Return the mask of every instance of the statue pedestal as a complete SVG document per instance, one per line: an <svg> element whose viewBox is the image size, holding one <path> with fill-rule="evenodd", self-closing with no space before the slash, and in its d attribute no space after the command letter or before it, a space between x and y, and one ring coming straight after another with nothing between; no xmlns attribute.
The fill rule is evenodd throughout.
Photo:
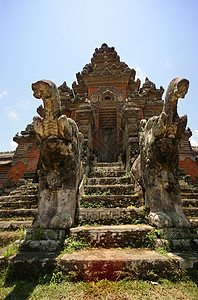
<svg viewBox="0 0 198 300"><path fill-rule="evenodd" d="M64 245L64 241L66 236L66 230L60 230L39 228L33 229L35 228L31 228L26 230L25 236L25 240L23 242L21 246L21 250L25 252L60 252Z"/></svg>

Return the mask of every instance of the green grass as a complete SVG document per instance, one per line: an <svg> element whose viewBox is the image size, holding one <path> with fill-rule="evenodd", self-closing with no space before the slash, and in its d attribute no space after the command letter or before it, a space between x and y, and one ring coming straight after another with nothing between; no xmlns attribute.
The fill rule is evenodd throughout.
<svg viewBox="0 0 198 300"><path fill-rule="evenodd" d="M157 283L151 281L133 280L135 281L127 280L122 280L117 282L104 280L93 282L94 281L81 282L70 282L65 280L45 278L38 280L20 280L10 283L6 283L4 280L4 276L1 276L0 281L0 299L40 299L70 299L74 300L85 299L106 299L104 300L113 299L119 300L124 299L179 299L197 299L198 289L196 285L192 280L188 279L184 281L178 281L174 282L167 280L162 280Z"/></svg>
<svg viewBox="0 0 198 300"><path fill-rule="evenodd" d="M66 239L65 244L66 244L64 249L62 250L60 255L62 255L66 253L71 253L77 250L81 250L89 248L89 245L83 240L76 240L72 238L74 237L70 237Z"/></svg>
<svg viewBox="0 0 198 300"><path fill-rule="evenodd" d="M19 249L19 245L18 247L17 245L13 243L9 245L6 247L6 249L3 254L4 257L7 258L17 253L18 253Z"/></svg>

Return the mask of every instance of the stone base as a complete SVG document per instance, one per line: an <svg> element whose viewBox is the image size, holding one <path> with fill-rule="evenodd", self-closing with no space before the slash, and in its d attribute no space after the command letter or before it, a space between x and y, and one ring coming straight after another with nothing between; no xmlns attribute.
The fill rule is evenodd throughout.
<svg viewBox="0 0 198 300"><path fill-rule="evenodd" d="M46 252L53 253L60 252L63 247L64 243L60 241L50 240L38 240L40 241L34 240L24 240L22 243L20 250L23 252Z"/></svg>
<svg viewBox="0 0 198 300"><path fill-rule="evenodd" d="M191 239L198 238L198 235L197 235L195 230L187 228L162 228L161 231L164 238L169 239Z"/></svg>
<svg viewBox="0 0 198 300"><path fill-rule="evenodd" d="M179 250L198 250L198 236L195 230L187 228L162 228L161 230L161 234L162 238L156 239L156 248L164 248L167 250L172 250L170 251Z"/></svg>
<svg viewBox="0 0 198 300"><path fill-rule="evenodd" d="M21 244L21 251L30 252L59 252L62 248L64 244L64 240L66 235L66 230L57 230L40 228L36 229L32 228L30 228L26 230L25 235L25 239Z"/></svg>
<svg viewBox="0 0 198 300"><path fill-rule="evenodd" d="M198 239L174 239L170 240L166 239L156 239L155 243L155 247L156 249L163 248L169 251L173 251L178 250L182 251L187 250L198 250Z"/></svg>
<svg viewBox="0 0 198 300"><path fill-rule="evenodd" d="M52 274L56 267L57 263L57 254L53 253L45 252L21 252L13 256L8 260L7 259L7 264L12 272L12 278L15 278L15 276L18 280L20 278L24 279L29 278L38 278L39 276L43 276L47 274Z"/></svg>
<svg viewBox="0 0 198 300"><path fill-rule="evenodd" d="M64 240L66 235L66 230L51 229L37 228L30 228L26 230L25 235L25 240Z"/></svg>

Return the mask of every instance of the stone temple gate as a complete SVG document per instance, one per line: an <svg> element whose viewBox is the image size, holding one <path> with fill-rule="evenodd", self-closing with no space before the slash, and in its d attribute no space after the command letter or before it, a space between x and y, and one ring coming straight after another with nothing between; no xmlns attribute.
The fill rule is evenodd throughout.
<svg viewBox="0 0 198 300"><path fill-rule="evenodd" d="M136 79L136 71L120 60L119 56L113 47L103 44L100 48L96 48L90 63L85 65L82 71L76 74L77 82L72 83L72 89L68 87L65 81L58 89L61 102L61 114L66 115L76 121L80 131L84 136L83 157L82 157L85 168L88 167L91 158L97 157L98 162L112 162L116 161L120 158L125 162L127 170L130 170L132 164L139 154L138 133L139 124L141 119L148 119L152 116L156 116L160 114L162 110L163 104L162 96L164 91L162 87L156 88L155 84L147 78L142 85L139 79ZM0 180L1 188L17 183L20 178L35 178L40 165L40 153L39 146L32 123L23 131L14 137L14 141L19 144L15 152L5 152L0 154ZM185 169L187 175L190 175L194 182L198 176L197 149L192 150L189 139L192 134L190 130L187 130L183 138L180 151L180 167ZM37 110L40 116L44 116L44 110L41 105Z"/></svg>

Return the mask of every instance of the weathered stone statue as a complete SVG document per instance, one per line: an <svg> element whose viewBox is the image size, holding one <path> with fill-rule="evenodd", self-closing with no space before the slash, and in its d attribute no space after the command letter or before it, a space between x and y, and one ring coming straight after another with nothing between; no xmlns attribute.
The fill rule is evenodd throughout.
<svg viewBox="0 0 198 300"><path fill-rule="evenodd" d="M34 228L62 229L67 229L71 227L74 221L77 191L81 177L81 171L80 154L83 137L74 121L60 114L60 102L58 90L56 86L52 81L46 80L42 80L32 84L32 88L34 92L34 97L43 100L44 104L44 114L42 118L38 116L34 117L34 127L40 144L41 162L42 164L39 176L39 194L38 213L34 220L33 225Z"/></svg>
<svg viewBox="0 0 198 300"><path fill-rule="evenodd" d="M149 219L149 224L159 227L190 227L190 223L182 211L181 197L178 176L179 143L186 127L187 121L187 117L186 115L179 117L177 111L177 106L178 98L184 98L188 90L189 84L188 80L180 78L175 78L170 83L166 92L165 101L162 113L158 116L152 117L147 121L143 119L140 124L139 142L140 150L140 154L132 167L132 173L143 188L146 205L150 208Z"/></svg>

